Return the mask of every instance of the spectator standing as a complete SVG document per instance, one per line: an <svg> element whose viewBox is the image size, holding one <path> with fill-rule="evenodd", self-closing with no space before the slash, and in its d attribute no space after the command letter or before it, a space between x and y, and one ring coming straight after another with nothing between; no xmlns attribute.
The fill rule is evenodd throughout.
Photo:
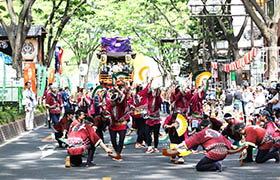
<svg viewBox="0 0 280 180"><path fill-rule="evenodd" d="M22 106L23 104L26 114L25 120L26 130L28 131L32 130L34 127L34 114L36 103L37 105L36 100L35 93L33 92L31 88L31 84L30 82L26 82L25 84L26 90L24 90L23 95Z"/></svg>

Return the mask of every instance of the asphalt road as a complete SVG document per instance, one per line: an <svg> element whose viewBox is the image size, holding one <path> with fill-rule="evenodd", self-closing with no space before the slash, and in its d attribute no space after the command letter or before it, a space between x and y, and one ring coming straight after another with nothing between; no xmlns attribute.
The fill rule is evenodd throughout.
<svg viewBox="0 0 280 180"><path fill-rule="evenodd" d="M178 180L185 179L251 179L255 180L264 179L280 179L280 164L275 164L274 159L264 164L249 163L242 167L239 166L238 155L230 155L222 162L225 168L223 172L197 172L194 168L196 164L203 156L203 154L191 154L185 158L185 164L181 165L177 165L169 163L169 158L163 156L159 153L145 154L145 149L134 149L135 143L127 145L123 152L123 162L112 161L102 149L98 147L94 161L97 165L89 168L81 167L77 167L65 168L65 164L66 150L56 148L57 143L49 141L49 136L52 130L42 127L23 135L5 144L0 146L0 179L6 180L15 179L100 179L108 180L139 179L174 179ZM168 143L161 143L159 148L167 147ZM105 138L105 144L109 143L108 133ZM84 163L87 158L84 158Z"/></svg>

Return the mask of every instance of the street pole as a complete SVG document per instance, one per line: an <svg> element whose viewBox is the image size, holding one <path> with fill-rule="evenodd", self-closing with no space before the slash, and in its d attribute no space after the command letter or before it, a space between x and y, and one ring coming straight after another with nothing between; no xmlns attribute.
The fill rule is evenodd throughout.
<svg viewBox="0 0 280 180"><path fill-rule="evenodd" d="M202 18L203 27L202 25L203 29L202 28L203 37L203 68L205 72L207 68L206 63L206 59L205 50L206 46L205 37L205 27L204 18Z"/></svg>

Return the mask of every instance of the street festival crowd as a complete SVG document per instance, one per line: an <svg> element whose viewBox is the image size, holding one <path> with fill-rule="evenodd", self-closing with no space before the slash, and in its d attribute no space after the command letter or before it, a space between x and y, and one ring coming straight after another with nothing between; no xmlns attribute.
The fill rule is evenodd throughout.
<svg viewBox="0 0 280 180"><path fill-rule="evenodd" d="M60 148L67 148L67 154L65 167L80 166L85 153L87 153L86 167L94 166L93 159L97 146L101 146L114 161L123 161L123 155L124 142L134 130L137 134L135 148L143 148L146 153L160 153L158 146L161 137L169 137L170 147L162 150L163 155L170 156L170 161L175 164L183 164L190 153L204 153L205 155L196 165L197 171L222 171L222 161L229 154L241 152L240 165L254 161L254 153L256 153L255 163L263 163L271 159L279 163L280 131L279 127L280 109L280 83L270 87L262 84L252 87L245 81L242 85L232 89L225 90L220 87L211 90L206 90L206 83L202 83L198 88L192 85L191 77L188 77L184 86L174 84L169 87L152 88L153 78L144 86L126 84L122 86L117 85L107 89L100 85L87 91L83 88L77 88L77 92L71 94L68 87L58 90L55 84L49 84L42 98L47 108L47 118L46 123L53 131ZM180 119L185 120L187 125L186 131L179 134L177 130L182 126ZM104 142L104 135L108 131L111 141L111 147L107 147ZM30 83L26 83L27 91L30 90ZM162 127L167 135L159 131ZM197 150L200 144L202 151ZM24 96L28 96L28 92L24 92ZM26 105L26 112L30 111Z"/></svg>

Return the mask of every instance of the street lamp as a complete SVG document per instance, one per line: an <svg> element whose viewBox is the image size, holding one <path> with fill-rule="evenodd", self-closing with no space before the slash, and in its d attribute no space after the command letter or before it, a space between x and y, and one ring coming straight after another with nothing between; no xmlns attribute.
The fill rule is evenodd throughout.
<svg viewBox="0 0 280 180"><path fill-rule="evenodd" d="M221 1L219 0L208 0L205 5L206 5L205 7L208 12L212 14L217 14L221 9Z"/></svg>
<svg viewBox="0 0 280 180"><path fill-rule="evenodd" d="M190 0L188 4L188 8L190 12L197 15L203 10L204 6L203 2L199 0Z"/></svg>

